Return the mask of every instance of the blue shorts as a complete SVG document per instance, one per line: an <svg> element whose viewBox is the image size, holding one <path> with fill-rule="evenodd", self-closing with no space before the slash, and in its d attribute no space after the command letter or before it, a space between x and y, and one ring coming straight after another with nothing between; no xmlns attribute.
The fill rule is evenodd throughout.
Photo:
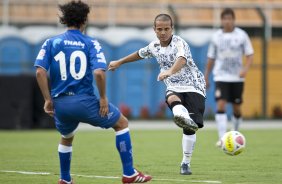
<svg viewBox="0 0 282 184"><path fill-rule="evenodd" d="M76 95L72 96L61 96L53 99L54 106L55 112L55 121L57 130L63 135L67 135L73 132L78 126L80 122L87 123L91 125L103 128L109 128L115 125L120 117L121 114L118 108L113 105L109 103L109 112L107 116L103 117L100 116L99 111L100 107L99 103L99 99L95 96L85 95Z"/></svg>

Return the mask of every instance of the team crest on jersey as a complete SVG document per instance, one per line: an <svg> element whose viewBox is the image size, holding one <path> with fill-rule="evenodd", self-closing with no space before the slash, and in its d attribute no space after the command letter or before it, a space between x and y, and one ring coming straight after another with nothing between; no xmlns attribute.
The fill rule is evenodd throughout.
<svg viewBox="0 0 282 184"><path fill-rule="evenodd" d="M54 40L52 44L52 45L54 49L58 44L59 46L62 40L61 38L58 38Z"/></svg>
<svg viewBox="0 0 282 184"><path fill-rule="evenodd" d="M41 49L38 54L37 58L35 59L39 60L43 60L44 57L46 53L46 50L45 49Z"/></svg>

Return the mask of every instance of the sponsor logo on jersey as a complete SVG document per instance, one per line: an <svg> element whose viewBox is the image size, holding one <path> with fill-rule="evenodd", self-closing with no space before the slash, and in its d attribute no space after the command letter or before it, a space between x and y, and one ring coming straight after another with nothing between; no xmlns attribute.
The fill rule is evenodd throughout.
<svg viewBox="0 0 282 184"><path fill-rule="evenodd" d="M67 45L76 46L84 48L85 46L85 44L80 41L74 41L68 40L64 40L64 44Z"/></svg>

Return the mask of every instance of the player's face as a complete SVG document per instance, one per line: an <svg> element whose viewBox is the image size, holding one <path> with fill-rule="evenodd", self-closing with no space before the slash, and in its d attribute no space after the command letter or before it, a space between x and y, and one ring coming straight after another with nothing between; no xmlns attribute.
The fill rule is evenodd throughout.
<svg viewBox="0 0 282 184"><path fill-rule="evenodd" d="M232 15L227 14L223 16L221 20L223 29L225 30L223 31L229 32L233 31L234 27L235 20Z"/></svg>
<svg viewBox="0 0 282 184"><path fill-rule="evenodd" d="M156 34L156 35L160 41L161 45L163 46L167 46L169 43L172 35L173 29L171 25L171 22L169 21L163 21L157 20L155 24L154 30Z"/></svg>

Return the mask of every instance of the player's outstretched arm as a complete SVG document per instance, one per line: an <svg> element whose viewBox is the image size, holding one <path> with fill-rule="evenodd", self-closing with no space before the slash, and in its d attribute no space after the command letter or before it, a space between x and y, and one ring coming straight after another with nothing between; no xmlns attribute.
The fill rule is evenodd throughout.
<svg viewBox="0 0 282 184"><path fill-rule="evenodd" d="M114 71L116 69L121 65L127 63L136 61L142 59L144 59L139 56L138 52L135 52L127 56L116 61L111 61L108 67L108 70Z"/></svg>

